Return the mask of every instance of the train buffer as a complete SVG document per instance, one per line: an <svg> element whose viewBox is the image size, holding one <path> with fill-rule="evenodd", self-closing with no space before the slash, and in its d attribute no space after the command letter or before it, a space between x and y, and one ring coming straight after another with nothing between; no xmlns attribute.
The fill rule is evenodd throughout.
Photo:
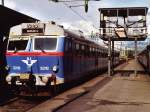
<svg viewBox="0 0 150 112"><path fill-rule="evenodd" d="M78 112L76 111L85 112L135 112L133 111L140 112L149 112L150 108L150 78L148 74L140 72L137 72L138 76L133 78L134 74L134 65L136 65L139 71L144 71L140 65L133 60L131 60L131 61L116 68L115 70L119 69L120 70L129 70L129 77L115 76L109 77L110 79L106 82L104 81L102 86L101 82L96 84L89 92L79 97L72 101L68 102L67 100L60 99L58 100L62 100L63 103L67 101L67 104L62 106L55 110L55 112ZM43 110L44 110L44 106L38 106L41 108L35 108L35 111L33 108L34 111L38 112L38 109ZM45 107L52 106L50 103L45 103ZM101 78L98 80L102 80Z"/></svg>

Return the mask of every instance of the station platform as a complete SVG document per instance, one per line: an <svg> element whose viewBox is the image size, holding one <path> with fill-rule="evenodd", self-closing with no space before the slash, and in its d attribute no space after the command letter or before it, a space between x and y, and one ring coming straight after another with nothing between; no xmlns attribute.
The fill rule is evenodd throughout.
<svg viewBox="0 0 150 112"><path fill-rule="evenodd" d="M145 75L139 74L138 77L132 78L134 77L115 77L107 84L102 88L100 88L97 86L89 93L86 95L80 98L57 111L58 112L68 112L67 110L69 110L69 112L77 112L77 111L84 112L149 112L150 108L150 77L147 75Z"/></svg>
<svg viewBox="0 0 150 112"><path fill-rule="evenodd" d="M89 93L86 95L70 103L64 107L58 110L57 112L78 112L76 111L83 112L149 112L150 108L150 78L147 76L141 74L138 78L117 78L119 77L113 78L113 80L108 83L102 88L100 88L97 86Z"/></svg>
<svg viewBox="0 0 150 112"><path fill-rule="evenodd" d="M114 69L117 71L134 71L135 69L140 72L144 72L145 71L143 67L138 63L140 62L135 62L134 58L133 60L130 60L121 65Z"/></svg>
<svg viewBox="0 0 150 112"><path fill-rule="evenodd" d="M103 74L105 75L104 77L100 76L96 77L98 78L93 79L94 81L88 84L85 85L87 86L82 86L77 89L76 89L68 94L64 93L62 93L67 95L60 95L56 96L56 98L50 100L38 106L31 110L28 111L31 112L42 112L40 111L47 112L97 112L145 112L149 112L150 108L150 76L147 74L138 73L138 74L139 75L135 76L133 71L129 76L122 76L118 74L111 77L107 77L106 78L107 74ZM135 65L134 61L132 60L126 64L120 65L125 67L119 67L122 69L131 68L131 65ZM68 101L70 97L77 93L79 94L83 93L84 92L84 94L80 95L81 96L74 99L75 100ZM85 89L90 88L86 93L84 90L83 92L83 88ZM103 79L107 79L107 82L104 83ZM59 107L55 106L57 105L61 105ZM140 68L139 71L142 68L138 67ZM138 64L136 65L139 66Z"/></svg>

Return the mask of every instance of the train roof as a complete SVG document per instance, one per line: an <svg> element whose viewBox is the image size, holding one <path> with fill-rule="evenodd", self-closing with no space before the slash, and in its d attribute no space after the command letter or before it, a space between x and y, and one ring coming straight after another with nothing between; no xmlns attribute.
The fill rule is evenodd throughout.
<svg viewBox="0 0 150 112"><path fill-rule="evenodd" d="M84 36L82 32L81 31L66 29L62 28L64 27L56 24L55 23L55 22L38 22L34 23L23 23L19 25L15 26L10 29L9 37L12 38L14 38L18 36L30 36L28 35L37 36L47 35L52 36L66 36L70 35L75 36L79 38L84 38Z"/></svg>
<svg viewBox="0 0 150 112"><path fill-rule="evenodd" d="M19 38L21 37L19 36L24 36L21 38L25 38L30 35L32 36L36 35L34 36L41 36L45 35L50 36L65 36L69 38L71 37L77 40L81 40L79 41L84 42L92 46L95 46L100 47L107 51L107 48L106 47L99 44L91 40L90 40L84 36L82 32L80 31L68 29L64 29L63 26L58 25L53 22L37 22L35 23L23 23L19 25L12 27L10 30L9 38L14 38L12 39Z"/></svg>

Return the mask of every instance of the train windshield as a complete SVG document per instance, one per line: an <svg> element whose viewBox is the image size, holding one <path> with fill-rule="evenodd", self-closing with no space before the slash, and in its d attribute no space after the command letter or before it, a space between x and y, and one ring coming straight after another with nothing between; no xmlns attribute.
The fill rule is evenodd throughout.
<svg viewBox="0 0 150 112"><path fill-rule="evenodd" d="M34 46L34 50L55 50L57 45L57 38L35 38Z"/></svg>
<svg viewBox="0 0 150 112"><path fill-rule="evenodd" d="M17 50L25 50L27 46L28 40L9 40L8 46L8 50L12 51L13 49L13 51L15 50L19 51Z"/></svg>

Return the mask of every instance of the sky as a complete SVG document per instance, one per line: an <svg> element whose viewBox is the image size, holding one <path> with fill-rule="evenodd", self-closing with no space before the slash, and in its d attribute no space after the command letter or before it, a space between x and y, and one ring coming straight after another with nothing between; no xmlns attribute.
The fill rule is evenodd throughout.
<svg viewBox="0 0 150 112"><path fill-rule="evenodd" d="M65 2L55 3L49 0L5 0L5 6L20 12L33 17L39 19L43 21L54 21L59 24L63 24L66 28L79 29L88 34L90 34L92 30L93 31L98 32L99 24L99 13L98 9L100 8L117 7L150 7L150 0L110 0L90 1L89 4L89 8L88 13L85 12L83 6L69 8L69 6L83 5L84 3L84 1L78 0L69 0L74 2ZM148 20L147 24L150 26L150 10L148 13ZM149 27L148 26L149 35L150 33L150 27ZM62 0L64 1L68 1L68 0Z"/></svg>
<svg viewBox="0 0 150 112"><path fill-rule="evenodd" d="M99 13L98 9L100 8L107 7L129 7L127 6L136 7L140 7L144 6L149 7L150 5L150 0L108 0L94 1L90 1L89 4L89 9L88 13L85 13L84 8L83 6L79 7L77 7L69 8L69 6L79 5L83 5L85 1L71 0L68 1L75 1L73 2L64 2L56 3L52 2L49 0L5 0L5 6L23 13L41 20L44 21L55 21L60 24L66 24L64 25L68 27L70 26L79 27L83 27L87 26L87 28L92 29L93 27L98 29L99 25Z"/></svg>

